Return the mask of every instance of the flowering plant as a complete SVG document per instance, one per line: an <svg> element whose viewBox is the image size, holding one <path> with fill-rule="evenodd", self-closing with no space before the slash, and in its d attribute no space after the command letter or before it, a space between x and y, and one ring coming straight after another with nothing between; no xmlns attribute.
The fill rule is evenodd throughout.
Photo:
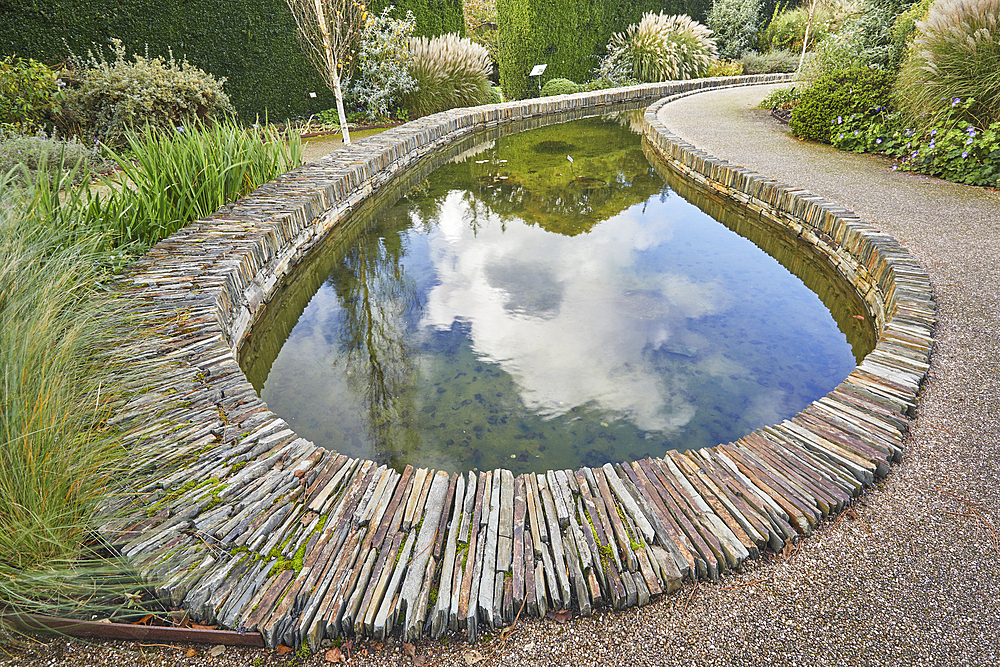
<svg viewBox="0 0 1000 667"><path fill-rule="evenodd" d="M903 115L883 107L875 108L863 113L831 118L833 145L841 150L881 153L899 159L894 168L937 176L952 181L972 185L1000 187L1000 122L995 122L985 128L980 128L963 120L969 107L976 103L973 98L961 99L956 97L950 100L947 110L933 127L922 130L904 126Z"/></svg>

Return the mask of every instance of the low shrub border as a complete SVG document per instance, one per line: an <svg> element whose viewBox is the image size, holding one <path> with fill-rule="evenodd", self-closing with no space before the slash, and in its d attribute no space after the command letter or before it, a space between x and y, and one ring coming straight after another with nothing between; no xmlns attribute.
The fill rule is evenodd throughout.
<svg viewBox="0 0 1000 667"><path fill-rule="evenodd" d="M451 596L436 587L433 609L427 608L436 559L458 568L453 538L441 552L453 498L451 537L474 502L460 503L465 477L408 469L400 474L318 448L298 436L259 399L237 365L235 354L255 318L295 264L336 225L402 171L438 148L478 130L574 110L599 110L602 105L687 94L710 88L787 81L784 75L670 82L442 112L397 127L276 179L238 203L184 229L154 247L130 276L142 317L158 331L128 352L146 372L134 400L114 420L132 449L134 495L116 497L108 509L132 508L130 519L109 521L102 531L155 586L161 599L188 610L195 619L263 633L268 646L311 644L347 629L383 638L401 613L407 642L427 628L436 636L448 625ZM511 492L524 512L525 485L541 489L546 503L597 486L607 491L608 519L631 537L620 569L604 569L602 555L615 544L599 542L597 564L572 534L575 514L550 518L548 537L556 560L552 583L563 592L557 608L576 598L580 614L602 601L619 609L672 589L686 576L712 579L765 547L776 548L796 534L809 534L821 517L837 510L901 458L903 434L928 366L934 311L927 276L894 240L822 199L716 159L667 134L652 110L646 113L646 137L682 172L814 242L854 285L862 286L881 335L875 351L817 408L826 418L803 414L764 431L755 445L818 453L813 463L794 463L774 482L785 494L754 500L771 519L770 527L742 525L737 508L711 510L708 504L726 498L692 495L686 515L713 524L713 531L675 532L661 508L666 497L641 493L645 473L704 488L715 483L677 469L691 461L684 456L514 480L509 472L469 474L469 484L496 489L478 509L489 523ZM544 613L546 599L528 595L527 570L513 572L513 595L504 595L505 576L496 588L465 577L453 593L472 605L463 627L474 638L480 622L508 623L509 602L533 599L529 613ZM401 596L398 610L375 601L362 619L346 598L356 583L346 575L363 567L346 561L359 548L379 547L398 556L396 569L369 564ZM429 489L424 517L402 545L385 539L391 520L385 506L411 493L417 479ZM737 443L704 451L703 472L740 458L739 470L752 470L757 456ZM468 559L508 537L499 522L499 535L482 529L478 546L472 536ZM616 581L593 596L597 570ZM526 558L530 537L514 524L514 532ZM677 502L696 489L678 485ZM815 485L814 496L791 490Z"/></svg>

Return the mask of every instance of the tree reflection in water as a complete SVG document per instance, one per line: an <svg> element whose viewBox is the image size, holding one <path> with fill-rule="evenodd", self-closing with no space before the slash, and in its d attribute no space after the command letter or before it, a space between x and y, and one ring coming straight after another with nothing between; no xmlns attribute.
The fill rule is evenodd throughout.
<svg viewBox="0 0 1000 667"><path fill-rule="evenodd" d="M327 281L335 292L343 310L338 339L340 355L334 358L334 367L341 367L347 382L363 407L369 440L391 466L405 460L420 446L419 434L408 426L414 415L418 372L416 365L418 357L410 347L406 331L412 314L421 308L416 283L405 274L403 264L405 252L404 235L409 226L407 211L395 208L389 210L383 218L379 234L360 238L333 269Z"/></svg>

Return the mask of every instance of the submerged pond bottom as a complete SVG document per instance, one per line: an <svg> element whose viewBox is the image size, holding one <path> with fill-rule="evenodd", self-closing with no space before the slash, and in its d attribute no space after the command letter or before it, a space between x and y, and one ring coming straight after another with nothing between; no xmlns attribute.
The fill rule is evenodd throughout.
<svg viewBox="0 0 1000 667"><path fill-rule="evenodd" d="M810 246L773 225L751 224L745 210L681 183L641 143L641 110L574 121L504 136L489 135L437 169L398 200L350 221L347 243L335 231L312 265L289 278L287 291L255 329L244 350L259 350L258 337L277 355L244 354L244 368L263 399L301 435L328 449L389 464L400 472L406 465L453 470L507 468L516 473L601 465L733 441L757 428L791 416L835 387L874 346L874 328L856 291ZM326 273L318 286L307 276ZM275 340L287 331L279 352Z"/></svg>

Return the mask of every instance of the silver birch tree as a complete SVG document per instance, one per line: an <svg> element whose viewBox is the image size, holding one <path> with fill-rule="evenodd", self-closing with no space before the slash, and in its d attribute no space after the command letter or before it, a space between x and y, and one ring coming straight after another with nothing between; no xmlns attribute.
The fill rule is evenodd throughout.
<svg viewBox="0 0 1000 667"><path fill-rule="evenodd" d="M354 51L367 17L366 7L361 0L285 0L293 15L297 26L297 35L303 52L323 78L326 85L335 95L339 121L345 144L350 144L350 135L343 100L343 85L349 79L354 63Z"/></svg>

